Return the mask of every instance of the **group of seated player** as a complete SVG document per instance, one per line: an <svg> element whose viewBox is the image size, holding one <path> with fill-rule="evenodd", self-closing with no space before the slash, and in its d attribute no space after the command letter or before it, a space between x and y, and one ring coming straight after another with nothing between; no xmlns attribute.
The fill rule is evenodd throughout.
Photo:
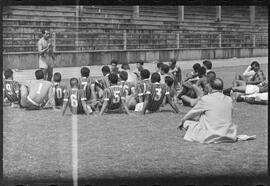
<svg viewBox="0 0 270 186"><path fill-rule="evenodd" d="M216 78L216 74L212 69L212 65L211 61L206 60L201 64L197 63L193 65L193 72L188 73L183 80L182 75L181 68L176 65L176 60L172 59L168 65L162 62L157 63L157 71L150 74L150 70L144 69L142 60L137 62L137 71L131 71L129 64L122 64L121 70L117 67L118 63L115 59L111 61L111 70L109 66L103 66L101 70L103 75L101 78L95 78L90 76L90 69L87 67L81 67L81 77L77 78L71 78L68 85L62 82L60 73L56 72L53 77L53 81L51 82L44 80L44 75L42 70L35 70L35 78L37 79L24 84L20 84L13 80L13 72L9 69L4 72L3 93L4 102L10 102L12 107L17 107L24 108L28 110L38 110L44 108L52 108L56 110L62 109L62 115L66 114L65 113L68 106L72 114L84 114L88 115L94 113L104 114L106 112L125 112L129 114L131 110L140 111L143 115L147 112L156 112L163 106L168 103L176 113L179 113L179 102L191 107L195 106L199 99L211 91L210 80ZM266 93L268 98L268 83L263 73L260 69L259 63L255 61L251 65L244 73L244 77L238 75L232 86L234 87L224 90L224 94L231 95L236 101L245 101L249 103L269 104L263 99L261 94ZM234 92L240 92L236 96Z"/></svg>

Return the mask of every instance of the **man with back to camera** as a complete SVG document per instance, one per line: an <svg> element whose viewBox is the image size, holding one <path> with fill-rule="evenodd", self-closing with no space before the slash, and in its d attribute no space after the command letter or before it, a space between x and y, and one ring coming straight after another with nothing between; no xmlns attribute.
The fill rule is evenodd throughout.
<svg viewBox="0 0 270 186"><path fill-rule="evenodd" d="M209 83L211 88L210 93L202 97L198 102L182 119L179 126L179 130L183 128L187 130L184 139L188 141L191 141L203 143L212 143L231 142L235 142L237 139L237 129L236 125L232 123L233 102L231 98L227 96L222 93L223 87L223 81L219 78L211 79Z"/></svg>
<svg viewBox="0 0 270 186"><path fill-rule="evenodd" d="M30 84L25 85L21 85L20 91L21 93L21 99L20 101L21 107L25 108L28 110L38 110L44 107L49 100L51 103L51 99L54 99L53 92L53 85L51 82L44 80L44 75L43 71L40 69L35 71L36 80L33 80L28 83Z"/></svg>
<svg viewBox="0 0 270 186"><path fill-rule="evenodd" d="M55 57L54 58L53 47L52 42L50 38L50 33L49 31L45 29L46 30L42 30L42 38L40 39L39 40L37 44L38 48L39 56L39 68L43 70L44 74L44 79L50 81L51 81L53 74L53 68Z"/></svg>

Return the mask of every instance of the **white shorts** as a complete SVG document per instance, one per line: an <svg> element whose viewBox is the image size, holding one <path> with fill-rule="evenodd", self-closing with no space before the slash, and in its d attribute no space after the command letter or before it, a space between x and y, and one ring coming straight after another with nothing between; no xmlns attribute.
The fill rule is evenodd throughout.
<svg viewBox="0 0 270 186"><path fill-rule="evenodd" d="M259 87L256 85L247 85L246 88L245 94L254 94L259 93Z"/></svg>

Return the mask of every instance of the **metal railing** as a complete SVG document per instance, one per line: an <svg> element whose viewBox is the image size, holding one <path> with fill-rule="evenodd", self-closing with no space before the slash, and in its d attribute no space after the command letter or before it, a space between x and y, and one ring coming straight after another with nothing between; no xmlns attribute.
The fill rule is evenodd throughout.
<svg viewBox="0 0 270 186"><path fill-rule="evenodd" d="M146 32L131 30L122 30L121 32L117 31L117 33L111 32L80 33L55 33L53 38L55 51L87 51L110 50L124 50L157 49L170 49L193 48L218 48L229 47L233 48L237 47L242 48L268 48L268 33L223 33L213 32L203 33L199 31L187 32L178 31L168 32ZM3 48L4 52L30 52L37 51L37 46L36 44L39 38L38 35L30 34L19 38L19 36L3 37Z"/></svg>

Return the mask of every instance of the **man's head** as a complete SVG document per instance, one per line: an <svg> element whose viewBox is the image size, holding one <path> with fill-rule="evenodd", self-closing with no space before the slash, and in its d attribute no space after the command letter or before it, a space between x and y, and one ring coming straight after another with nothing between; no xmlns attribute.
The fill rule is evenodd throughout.
<svg viewBox="0 0 270 186"><path fill-rule="evenodd" d="M162 64L161 67L161 71L160 71L162 75L167 74L169 71L169 66L166 64Z"/></svg>
<svg viewBox="0 0 270 186"><path fill-rule="evenodd" d="M165 82L169 88L170 87L173 85L174 81L172 77L168 76L166 76L165 78Z"/></svg>
<svg viewBox="0 0 270 186"><path fill-rule="evenodd" d="M162 62L158 62L157 65L157 70L160 72L162 64L164 64Z"/></svg>
<svg viewBox="0 0 270 186"><path fill-rule="evenodd" d="M198 70L198 76L201 77L205 76L206 70L204 67L200 67Z"/></svg>
<svg viewBox="0 0 270 186"><path fill-rule="evenodd" d="M139 70L140 69L143 67L144 63L144 61L142 60L140 60L136 62L136 66Z"/></svg>
<svg viewBox="0 0 270 186"><path fill-rule="evenodd" d="M255 72L259 71L260 67L260 65L257 61L253 61L251 64L251 69L255 71Z"/></svg>
<svg viewBox="0 0 270 186"><path fill-rule="evenodd" d="M174 69L176 65L176 59L174 58L172 59L171 59L169 63L169 67L172 69Z"/></svg>
<svg viewBox="0 0 270 186"><path fill-rule="evenodd" d="M82 67L80 71L81 73L81 77L85 77L88 78L90 73L90 69L86 67Z"/></svg>
<svg viewBox="0 0 270 186"><path fill-rule="evenodd" d="M44 38L44 39L48 39L50 36L50 32L46 29L44 29L41 31Z"/></svg>
<svg viewBox="0 0 270 186"><path fill-rule="evenodd" d="M61 73L57 72L55 74L54 72L53 81L55 82L59 82L57 83L61 82Z"/></svg>
<svg viewBox="0 0 270 186"><path fill-rule="evenodd" d="M123 81L127 81L128 77L128 73L125 71L121 71L119 74L121 80Z"/></svg>
<svg viewBox="0 0 270 186"><path fill-rule="evenodd" d="M159 73L156 72L152 74L151 77L151 82L153 83L160 82L160 78L161 80Z"/></svg>
<svg viewBox="0 0 270 186"><path fill-rule="evenodd" d="M108 78L111 84L117 84L118 80L118 76L115 74L111 73Z"/></svg>
<svg viewBox="0 0 270 186"><path fill-rule="evenodd" d="M198 72L198 69L202 66L198 63L195 63L193 66L193 68L194 72Z"/></svg>
<svg viewBox="0 0 270 186"><path fill-rule="evenodd" d="M223 89L223 80L220 78L214 78L216 79L211 79L209 83L211 88L214 90L222 91Z"/></svg>
<svg viewBox="0 0 270 186"><path fill-rule="evenodd" d="M70 80L70 84L71 88L78 88L79 84L78 79L76 78L71 78Z"/></svg>
<svg viewBox="0 0 270 186"><path fill-rule="evenodd" d="M103 76L107 76L105 75L110 74L110 70L109 66L103 66L101 70L103 74Z"/></svg>
<svg viewBox="0 0 270 186"><path fill-rule="evenodd" d="M130 68L129 64L125 63L121 65L121 69L126 70L130 70Z"/></svg>
<svg viewBox="0 0 270 186"><path fill-rule="evenodd" d="M147 79L149 79L150 75L150 74L149 70L145 69L143 69L140 73L141 78L142 80Z"/></svg>
<svg viewBox="0 0 270 186"><path fill-rule="evenodd" d="M212 68L212 62L208 60L204 60L206 61L203 61L203 65L207 70L211 70Z"/></svg>
<svg viewBox="0 0 270 186"><path fill-rule="evenodd" d="M216 77L216 73L213 71L209 71L207 74L207 83L209 83L211 79L215 79Z"/></svg>
<svg viewBox="0 0 270 186"><path fill-rule="evenodd" d="M116 69L118 64L118 61L115 59L114 58L111 62L111 66L112 70Z"/></svg>
<svg viewBox="0 0 270 186"><path fill-rule="evenodd" d="M4 73L5 79L13 79L13 71L11 69L7 69Z"/></svg>
<svg viewBox="0 0 270 186"><path fill-rule="evenodd" d="M35 71L35 76L37 80L42 79L44 79L44 74L43 70L40 69Z"/></svg>

